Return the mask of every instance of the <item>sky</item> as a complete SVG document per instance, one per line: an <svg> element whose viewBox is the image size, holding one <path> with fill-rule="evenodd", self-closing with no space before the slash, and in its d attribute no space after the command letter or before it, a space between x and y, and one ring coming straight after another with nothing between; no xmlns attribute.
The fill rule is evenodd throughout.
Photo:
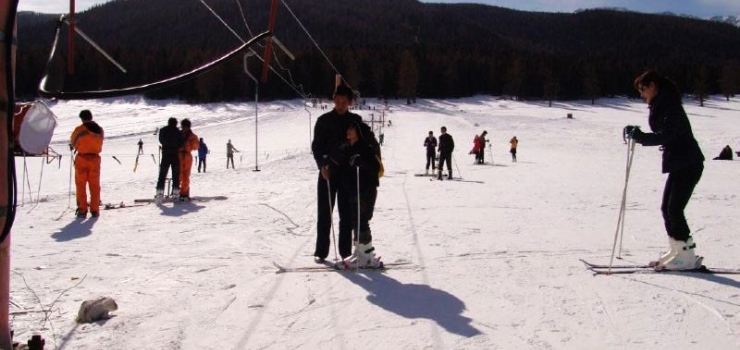
<svg viewBox="0 0 740 350"><path fill-rule="evenodd" d="M422 2L455 3L478 3L528 11L559 12L572 12L579 9L606 7L626 8L630 10L648 13L664 12L668 11L680 14L688 14L703 18L719 15L740 15L740 0L653 0L649 1L641 0L562 0L556 1L546 0L435 0ZM19 0L19 11L32 11L46 13L64 13L69 11L69 0ZM76 11L83 11L95 5L105 3L110 0L76 0Z"/></svg>

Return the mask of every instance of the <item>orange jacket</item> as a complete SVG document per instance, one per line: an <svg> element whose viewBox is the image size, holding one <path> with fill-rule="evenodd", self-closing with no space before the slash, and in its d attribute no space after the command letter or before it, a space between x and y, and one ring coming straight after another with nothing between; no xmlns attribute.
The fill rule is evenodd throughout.
<svg viewBox="0 0 740 350"><path fill-rule="evenodd" d="M183 132L184 143L179 150L182 153L189 153L196 150L200 147L199 138L191 131Z"/></svg>
<svg viewBox="0 0 740 350"><path fill-rule="evenodd" d="M70 139L70 143L79 154L101 154L104 137L104 131L98 124L93 121L87 121L75 128Z"/></svg>

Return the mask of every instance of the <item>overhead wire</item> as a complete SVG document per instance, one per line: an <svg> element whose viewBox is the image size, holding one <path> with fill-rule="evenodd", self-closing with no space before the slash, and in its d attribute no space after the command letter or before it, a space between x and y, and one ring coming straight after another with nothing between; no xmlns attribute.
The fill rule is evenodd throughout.
<svg viewBox="0 0 740 350"><path fill-rule="evenodd" d="M204 0L199 0L211 13L215 17L240 41L244 44L244 39L238 34L236 32L229 24L225 22L222 17L217 14ZM274 67L270 66L270 70L278 76L283 82L294 90L297 94L303 98L307 98L307 94L297 88L295 83L292 84L279 73ZM249 50L261 61L264 62L264 60L257 52L252 49Z"/></svg>
<svg viewBox="0 0 740 350"><path fill-rule="evenodd" d="M352 88L350 84L345 80L343 75L339 71L323 50L321 48L317 42L313 37L308 31L307 29L293 11L284 0L281 0L281 2L303 30L310 40L323 56L331 67L334 70L335 74L339 75L346 86Z"/></svg>

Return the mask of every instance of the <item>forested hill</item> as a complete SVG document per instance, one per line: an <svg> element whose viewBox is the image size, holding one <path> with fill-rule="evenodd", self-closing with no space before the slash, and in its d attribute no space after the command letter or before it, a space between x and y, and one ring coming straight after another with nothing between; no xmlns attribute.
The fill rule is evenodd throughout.
<svg viewBox="0 0 740 350"><path fill-rule="evenodd" d="M651 15L611 10L592 10L569 14L524 12L483 5L421 3L414 0L284 0L347 80L365 96L412 97L457 97L478 94L501 94L526 99L568 99L633 94L631 82L644 68L655 68L675 79L685 92L700 95L737 92L740 84L740 28L728 24L664 15ZM76 38L76 74L62 79L69 90L109 88L153 81L189 70L238 46L240 42L199 0L115 0L78 14L77 24L130 71L123 75L79 37ZM317 96L326 96L331 92L334 71L285 6L279 6L275 34L296 56L295 62L280 53L277 57L305 92ZM20 13L18 19L18 96L33 96L45 66L58 16ZM248 98L253 92L253 86L242 71L242 61L240 57L193 81L155 93L151 97L177 97L194 102ZM255 35L267 27L270 1L260 0L205 0L244 39L249 37L245 22ZM298 95L289 86L273 76L260 90L262 98L293 98ZM60 56L53 71L63 72L65 63ZM66 51L66 32L59 50ZM64 77L53 74L56 82ZM255 61L253 71L259 70Z"/></svg>

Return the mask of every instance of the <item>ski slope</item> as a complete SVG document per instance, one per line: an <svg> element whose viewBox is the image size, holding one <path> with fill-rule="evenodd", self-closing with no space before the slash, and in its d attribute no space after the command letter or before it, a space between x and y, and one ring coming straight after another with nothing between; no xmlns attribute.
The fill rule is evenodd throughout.
<svg viewBox="0 0 740 350"><path fill-rule="evenodd" d="M33 333L44 336L47 349L670 349L740 349L740 277L696 274L593 276L578 259L609 263L624 182L627 147L620 136L623 125L636 124L647 130L647 106L640 101L620 98L588 103L526 103L486 97L451 100L421 100L411 107L392 100L386 116L394 126L385 128L384 167L375 215L371 223L375 247L385 262L412 262L385 272L296 272L277 274L272 262L291 267L314 266L312 258L315 232L317 171L310 152L311 128L322 110L292 100L259 104L259 141L255 152L255 104L190 105L174 101L149 101L139 98L48 103L60 119L52 146L64 156L48 165L38 158L28 158L12 239L11 314L17 340L25 342ZM191 196L227 196L227 200L143 206L102 211L100 219L75 220L74 199L69 197L70 169L67 141L82 109L89 109L106 132L101 177L103 202L132 204L135 198L152 198L157 177L155 128L165 126L168 117L191 118L194 132L211 148L207 173L192 172ZM740 161L709 161L686 214L707 266L739 268L737 229L740 225ZM620 264L653 260L668 246L659 209L665 175L660 173L660 150L637 145L628 191L626 224ZM709 160L727 144L738 150L740 102L713 98L703 108L688 100L686 105L697 139ZM424 137L444 125L456 141L454 173L466 181L438 181L413 175L424 172ZM99 296L113 297L119 308L112 319L82 326L73 322L82 301ZM493 148L486 148L487 165L473 165L472 137L487 129ZM235 170L225 168L225 144L230 138L237 149ZM508 140L516 135L520 141L517 163L511 163ZM377 100L367 99L373 110L355 111L367 119L384 107ZM139 138L145 145L137 170L133 172ZM24 173L24 160L16 157L19 179Z"/></svg>

